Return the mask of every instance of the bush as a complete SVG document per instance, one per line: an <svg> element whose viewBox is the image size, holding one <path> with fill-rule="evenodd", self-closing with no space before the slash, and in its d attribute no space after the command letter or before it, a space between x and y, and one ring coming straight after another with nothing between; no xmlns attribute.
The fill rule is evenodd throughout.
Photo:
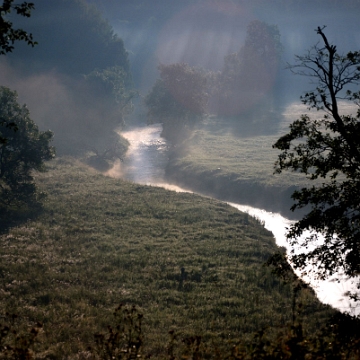
<svg viewBox="0 0 360 360"><path fill-rule="evenodd" d="M30 119L29 110L25 106L20 106L17 102L17 93L5 87L0 87L0 137L1 141L0 146L0 211L3 212L12 209L18 209L26 204L37 204L42 196L37 191L32 171L45 171L45 166L44 161L52 159L55 155L55 149L50 145L53 135L51 131L40 131L34 121Z"/></svg>

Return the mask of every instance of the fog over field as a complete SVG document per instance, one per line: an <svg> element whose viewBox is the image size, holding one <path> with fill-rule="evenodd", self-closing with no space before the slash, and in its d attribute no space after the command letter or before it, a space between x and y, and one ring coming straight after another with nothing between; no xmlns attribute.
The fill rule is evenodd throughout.
<svg viewBox="0 0 360 360"><path fill-rule="evenodd" d="M0 358L17 358L17 349L28 359L100 359L107 358L200 359L317 358L357 358L359 353L359 316L360 224L359 80L360 76L360 0L31 0L3 0L10 13L0 5L0 198ZM114 308L121 322L112 326ZM7 33L6 25L21 32ZM36 44L26 40L31 33Z"/></svg>

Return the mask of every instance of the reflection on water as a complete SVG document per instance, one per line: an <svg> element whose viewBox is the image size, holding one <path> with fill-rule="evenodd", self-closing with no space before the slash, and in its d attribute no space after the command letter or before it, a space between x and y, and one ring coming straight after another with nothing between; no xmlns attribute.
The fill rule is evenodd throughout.
<svg viewBox="0 0 360 360"><path fill-rule="evenodd" d="M130 145L125 158L123 162L117 161L113 168L106 173L108 176L121 178L141 184L161 187L170 190L178 192L193 192L182 188L177 185L166 183L164 179L165 172L165 168L168 162L168 146L165 139L161 138L162 124L154 124L152 125L132 128L126 131L121 132L121 135L129 141Z"/></svg>
<svg viewBox="0 0 360 360"><path fill-rule="evenodd" d="M118 162L107 174L108 176L123 178L137 183L163 187L169 190L180 192L192 192L174 185L166 183L164 180L165 167L168 161L167 152L168 148L165 140L160 137L162 128L160 124L156 124L150 126L134 128L121 133L130 143L130 147L126 157L123 163ZM333 279L323 281L304 278L305 281L309 282L316 292L320 300L337 308L342 311L346 311L352 314L360 314L360 309L356 308L354 303L350 302L348 298L343 296L349 290L355 291L356 287L351 281L344 279L339 282ZM277 245L285 247L289 249L285 235L286 229L292 222L279 214L273 213L260 209L233 203L228 204L255 217L264 223L265 228L271 231L274 235ZM286 117L291 113L302 112L303 107L293 109L287 109Z"/></svg>
<svg viewBox="0 0 360 360"><path fill-rule="evenodd" d="M165 167L168 161L167 152L167 145L164 139L160 138L161 128L161 124L154 125L141 128L136 128L123 132L122 134L130 143L129 150L123 164L122 165L125 178L136 183L147 184L156 183L162 180L164 176Z"/></svg>
<svg viewBox="0 0 360 360"><path fill-rule="evenodd" d="M351 280L347 280L344 276L338 276L340 281L334 276L325 281L307 277L302 277L304 281L311 284L321 302L328 304L342 311L355 315L360 314L360 309L356 307L355 301L351 301L344 294L349 291L356 292L356 286ZM248 213L263 222L265 228L273 233L278 246L286 247L290 252L290 247L286 240L285 231L293 222L276 213L268 212L267 211L249 206L232 203L228 203L232 206L240 210ZM300 277L300 271L296 272Z"/></svg>

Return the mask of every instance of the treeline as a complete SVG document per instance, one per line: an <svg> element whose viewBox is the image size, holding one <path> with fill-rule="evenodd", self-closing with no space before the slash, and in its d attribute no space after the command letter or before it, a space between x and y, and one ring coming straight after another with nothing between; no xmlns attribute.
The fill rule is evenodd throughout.
<svg viewBox="0 0 360 360"><path fill-rule="evenodd" d="M211 114L221 117L235 117L241 126L256 126L260 132L265 126L269 132L274 124L271 124L272 119L269 115L273 109L277 99L276 84L282 50L279 31L276 25L271 25L255 19L248 26L244 45L238 52L225 56L223 69L218 72L211 71L201 68L195 68L183 63L159 65L160 78L156 82L146 97L145 102L148 109L148 122L163 122L163 136L173 141L177 141L185 136L188 131L206 114ZM262 122L263 112L267 112L266 123Z"/></svg>
<svg viewBox="0 0 360 360"><path fill-rule="evenodd" d="M55 69L60 72L75 76L89 73L95 69L103 69L114 66L121 66L131 80L129 59L122 39L114 33L112 26L106 21L96 7L88 4L85 0L62 0L54 2L43 0L36 0L35 8L31 15L31 19L17 19L16 24L32 34L37 43L36 47L32 49L24 44L19 43L10 58L18 64L23 65L23 69L28 72L51 70Z"/></svg>
<svg viewBox="0 0 360 360"><path fill-rule="evenodd" d="M51 129L54 133L54 144L59 154L80 155L86 153L91 153L98 158L104 160L122 157L127 145L114 130L124 124L124 117L132 111L132 100L136 93L133 87L129 58L122 39L114 33L113 29L96 8L83 0L61 0L53 2L37 0L30 19L16 19L16 24L32 34L37 44L33 49L19 43L13 53L8 56L11 64L21 85L17 90L21 99L28 103L30 109L36 116L36 121L41 129Z"/></svg>
<svg viewBox="0 0 360 360"><path fill-rule="evenodd" d="M45 170L44 161L52 159L56 153L80 156L95 165L105 168L116 158L122 158L127 149L128 142L115 131L123 125L125 116L132 111L132 100L136 94L133 86L128 55L121 38L115 34L112 28L97 9L83 0L63 0L55 1L38 0L35 4L24 2L19 4L11 0L3 1L0 11L1 54L6 55L1 63L0 88L0 202L1 225L7 226L20 215L29 216L28 211L31 207L33 212L41 203L43 195L37 191L32 170Z"/></svg>

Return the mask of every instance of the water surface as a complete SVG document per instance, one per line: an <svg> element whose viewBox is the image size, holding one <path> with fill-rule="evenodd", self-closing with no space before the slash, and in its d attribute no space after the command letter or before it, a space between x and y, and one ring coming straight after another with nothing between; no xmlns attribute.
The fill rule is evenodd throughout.
<svg viewBox="0 0 360 360"><path fill-rule="evenodd" d="M120 133L131 143L126 157L123 163L117 162L111 170L107 173L109 176L121 178L141 184L156 186L179 192L192 192L191 190L181 188L173 184L167 183L164 179L166 165L168 161L168 146L165 140L160 137L162 129L161 124L155 124L150 126L136 127ZM307 278L302 278L313 287L320 301L330 305L342 311L348 312L352 314L360 314L360 309L343 294L350 290L355 291L356 288L352 281L340 276L341 280L340 282L334 277L325 281ZM265 228L273 233L278 246L286 247L289 252L290 247L286 240L286 229L291 225L292 221L283 217L279 214L266 211L262 209L230 202L229 204L241 211L246 212L262 221ZM304 107L300 106L295 108L300 115Z"/></svg>

